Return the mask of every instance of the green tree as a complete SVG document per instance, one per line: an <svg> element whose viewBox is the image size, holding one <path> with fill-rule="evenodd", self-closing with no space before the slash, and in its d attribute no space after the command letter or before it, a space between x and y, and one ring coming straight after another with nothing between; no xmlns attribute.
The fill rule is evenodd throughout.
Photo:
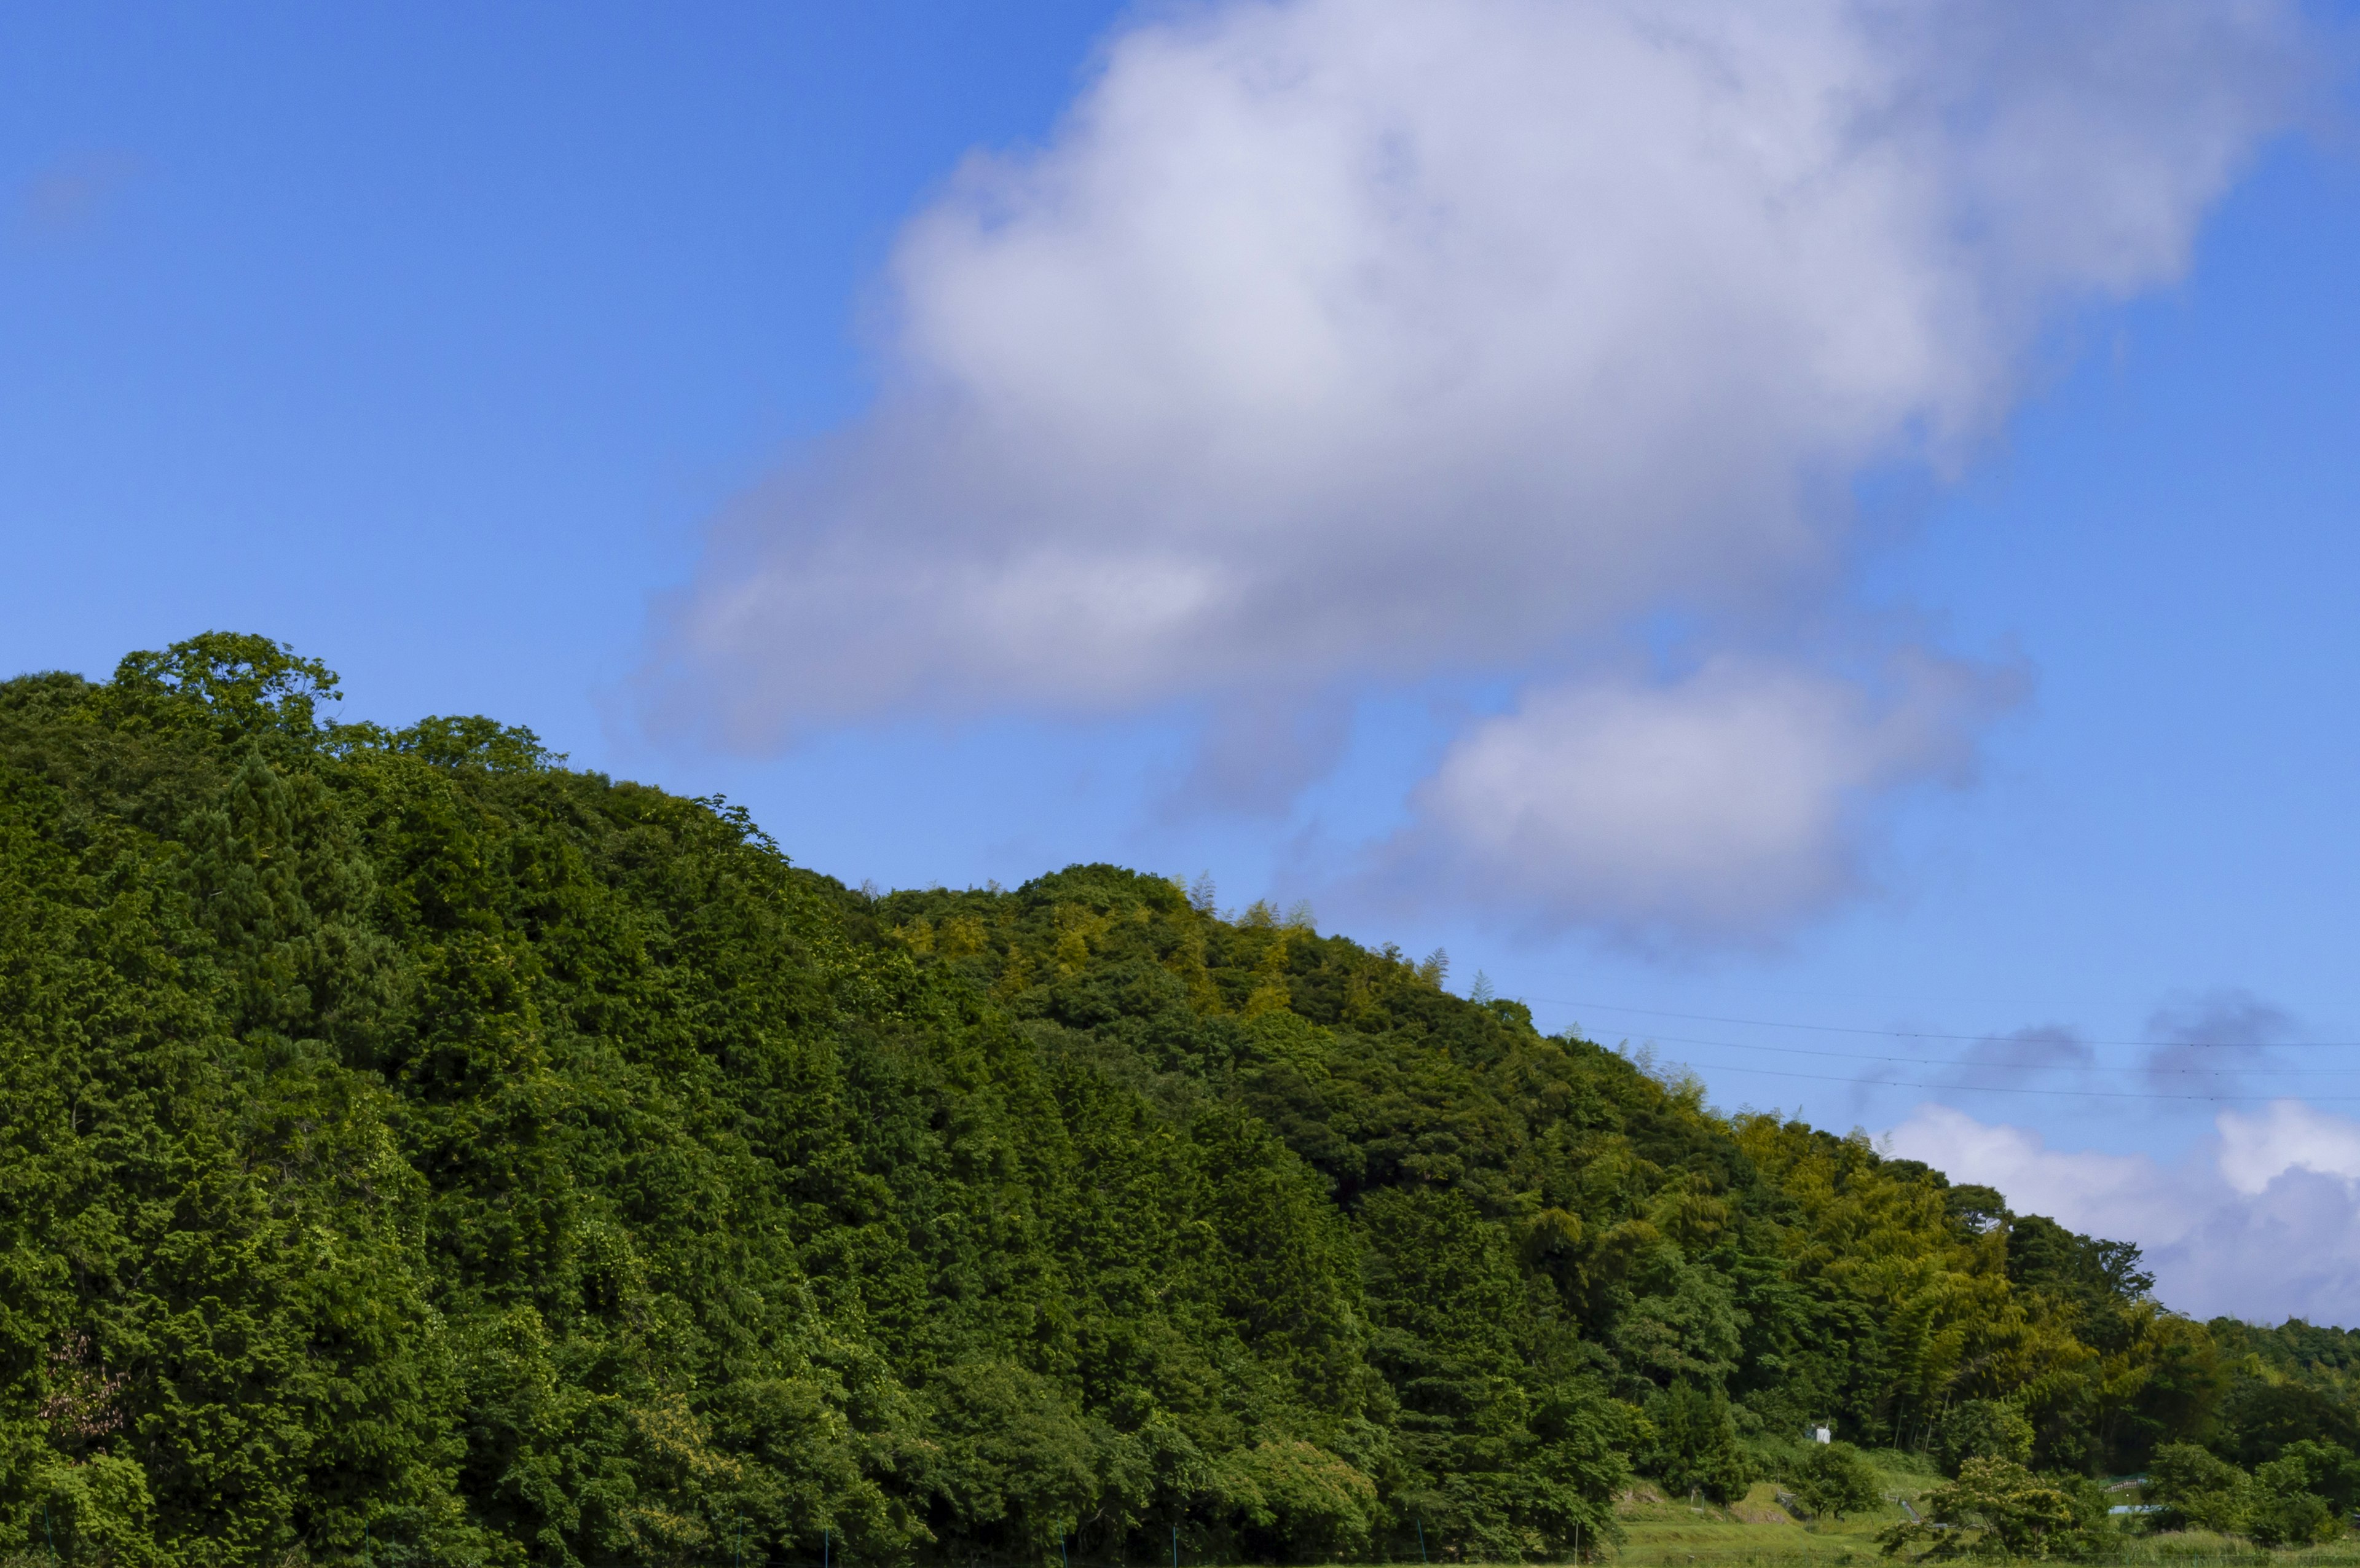
<svg viewBox="0 0 2360 1568"><path fill-rule="evenodd" d="M2256 1542L2266 1547L2284 1547L2322 1543L2343 1533L2343 1525L2324 1499L2308 1492L2288 1487L2257 1473L2245 1517L2247 1530ZM2264 1473L2273 1468L2274 1464L2261 1467Z"/></svg>
<svg viewBox="0 0 2360 1568"><path fill-rule="evenodd" d="M2036 1475L2020 1465L2002 1459L1972 1458L1962 1464L1960 1475L1921 1498L1922 1519L1891 1526L1878 1537L1888 1555L1913 1546L1928 1546L1928 1556L2087 1560L2103 1551L2103 1507L2070 1483Z"/></svg>
<svg viewBox="0 0 2360 1568"><path fill-rule="evenodd" d="M1570 1033L1544 1037L1520 1004L1453 997L1396 948L1368 949L1261 901L1230 921L1165 877L1078 865L1010 889L857 891L793 865L742 810L570 769L526 729L459 714L394 728L331 719L333 672L267 637L211 633L126 659L104 684L54 671L0 685L0 1550L180 1568L292 1561L551 1568L670 1568L733 1552L805 1561L824 1538L880 1568L1154 1554L1255 1561L1407 1553L1420 1530L1438 1558L1546 1560L1613 1537L1613 1497L1638 1465L1676 1491L1733 1497L1750 1474L1736 1433L1823 1416L1949 1454L1961 1519L1931 1549L2081 1551L2095 1503L2082 1480L2025 1477L2024 1457L2139 1465L2154 1443L2199 1435L2257 1475L2166 1444L2154 1468L2194 1512L2294 1541L2352 1502L2360 1334L2307 1324L2191 1323L2155 1303L2135 1250L2008 1213L1999 1196L1800 1122L1712 1111L1699 1083Z"/></svg>
<svg viewBox="0 0 2360 1568"><path fill-rule="evenodd" d="M2158 1448L2150 1462L2148 1478L2143 1488L2146 1498L2163 1507L2166 1525L2192 1527L2224 1532L2241 1532L2246 1525L2252 1483L2245 1472L2194 1443L2174 1443Z"/></svg>
<svg viewBox="0 0 2360 1568"><path fill-rule="evenodd" d="M2031 1461L2035 1434L2031 1424L2015 1406L2003 1401L1976 1399L1961 1402L1948 1412L1936 1432L1936 1452L1945 1474L1955 1476L1965 1461L1976 1458L2000 1459L2022 1465Z"/></svg>
<svg viewBox="0 0 2360 1568"><path fill-rule="evenodd" d="M2248 1468L2275 1458L2289 1443L2309 1439L2325 1440L2348 1448L2360 1449L2360 1420L2349 1396L2298 1377L2237 1377L2221 1401L2217 1432L2211 1441L2225 1456Z"/></svg>
<svg viewBox="0 0 2360 1568"><path fill-rule="evenodd" d="M1657 1393L1645 1405L1645 1414L1655 1434L1649 1465L1671 1494L1684 1496L1693 1490L1718 1503L1742 1495L1753 1478L1751 1465L1739 1440L1729 1401L1719 1390L1684 1382Z"/></svg>
<svg viewBox="0 0 2360 1568"><path fill-rule="evenodd" d="M1811 1513L1837 1519L1874 1508L1882 1498L1877 1473L1855 1446L1841 1441L1809 1445L1794 1466L1788 1481L1797 1499Z"/></svg>
<svg viewBox="0 0 2360 1568"><path fill-rule="evenodd" d="M2279 1458L2257 1465L2252 1475L2246 1510L2248 1531L2259 1544L2273 1547L2322 1542L2342 1534L2355 1480L2355 1464L2348 1451L2308 1441L2287 1445ZM2341 1495L2342 1505L2329 1496L2330 1491Z"/></svg>
<svg viewBox="0 0 2360 1568"><path fill-rule="evenodd" d="M2322 1497L2338 1516L2349 1515L2360 1502L2360 1458L2344 1445L2308 1438L2284 1446L2275 1465L2283 1467L2272 1473L2297 1483L2301 1490ZM2256 1467L2256 1479L2260 1480L2263 1467Z"/></svg>

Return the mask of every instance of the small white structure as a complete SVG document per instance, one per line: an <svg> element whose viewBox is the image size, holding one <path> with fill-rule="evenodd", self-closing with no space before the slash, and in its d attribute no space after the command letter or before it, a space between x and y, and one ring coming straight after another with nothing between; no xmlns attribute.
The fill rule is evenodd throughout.
<svg viewBox="0 0 2360 1568"><path fill-rule="evenodd" d="M1831 1427L1825 1424L1819 1424L1812 1429L1812 1437L1815 1442L1821 1444L1830 1443L1832 1440Z"/></svg>

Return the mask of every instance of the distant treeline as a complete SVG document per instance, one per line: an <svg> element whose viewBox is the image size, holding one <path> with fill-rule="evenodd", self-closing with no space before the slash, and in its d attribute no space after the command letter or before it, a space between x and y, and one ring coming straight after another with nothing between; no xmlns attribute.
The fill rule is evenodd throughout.
<svg viewBox="0 0 2360 1568"><path fill-rule="evenodd" d="M1439 966L1316 932L1306 911L1217 914L1209 891L1104 866L1073 867L1015 890L863 893L795 867L739 809L566 769L527 732L469 717L389 730L322 720L333 676L266 639L217 634L126 659L111 682L32 674L0 690L0 1552L124 1564L839 1563L1275 1560L1551 1558L1613 1536L1612 1497L1636 1473L1718 1497L1794 1465L1814 1423L1855 1443L2093 1475L2201 1452L2245 1469L2359 1442L2360 1340L2341 1330L2193 1323L2155 1301L2136 1248L2007 1212L1998 1194L1794 1121L1710 1111L1701 1086L1574 1036L1542 1036L1522 1005L1446 994Z"/></svg>

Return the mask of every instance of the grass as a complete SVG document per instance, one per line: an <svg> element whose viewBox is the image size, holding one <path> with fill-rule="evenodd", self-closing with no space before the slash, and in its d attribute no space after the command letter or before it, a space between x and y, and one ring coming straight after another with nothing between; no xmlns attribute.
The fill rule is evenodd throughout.
<svg viewBox="0 0 2360 1568"><path fill-rule="evenodd" d="M1897 1505L1887 1503L1870 1513L1836 1520L1797 1521L1777 1506L1774 1486L1758 1482L1746 1496L1726 1507L1663 1498L1650 1489L1640 1487L1616 1509L1626 1539L1608 1553L1609 1560L1635 1568L1687 1568L1688 1564L1736 1566L1759 1563L1867 1563L1881 1557L1875 1533L1905 1517ZM1925 1486L1912 1485L1907 1493L1914 1497Z"/></svg>
<svg viewBox="0 0 2360 1568"><path fill-rule="evenodd" d="M1942 1481L1921 1456L1894 1452L1869 1453L1887 1500L1874 1510L1845 1519L1797 1521L1776 1505L1775 1485L1757 1482L1743 1497L1723 1507L1664 1497L1645 1486L1634 1488L1616 1508L1626 1540L1594 1555L1621 1568L1780 1568L1784 1565L1854 1563L1860 1568L1888 1562L1875 1539L1879 1532L1906 1517L1896 1497L1915 1500ZM2272 1552L2242 1538L2201 1531L2150 1533L2126 1531L2110 1563L2127 1568L2360 1568L2360 1534L2317 1547Z"/></svg>
<svg viewBox="0 0 2360 1568"><path fill-rule="evenodd" d="M2127 1536L2118 1562L2138 1568L2243 1568L2267 1563L2276 1568L2344 1568L2360 1564L2360 1537L2348 1536L2323 1545L2272 1552L2242 1538L2196 1531Z"/></svg>
<svg viewBox="0 0 2360 1568"><path fill-rule="evenodd" d="M1873 1510L1843 1519L1798 1521L1777 1504L1775 1485L1758 1481L1743 1497L1723 1507L1664 1497L1644 1485L1628 1494L1616 1511L1626 1533L1621 1545L1601 1555L1628 1568L1737 1568L1756 1563L1868 1563L1884 1560L1875 1535L1906 1517L1898 1502L1888 1500ZM1887 1498L1918 1497L1942 1480L1915 1454L1878 1452L1868 1454Z"/></svg>

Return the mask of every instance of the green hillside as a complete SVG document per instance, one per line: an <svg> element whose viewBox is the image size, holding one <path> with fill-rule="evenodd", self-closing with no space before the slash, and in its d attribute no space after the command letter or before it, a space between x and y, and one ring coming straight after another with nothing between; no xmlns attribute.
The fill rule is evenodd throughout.
<svg viewBox="0 0 2360 1568"><path fill-rule="evenodd" d="M799 868L741 811L565 768L525 731L471 717L391 730L321 721L332 675L262 639L215 635L126 659L112 682L39 674L0 684L0 1554L125 1564L1059 1562L1560 1559L1614 1548L1634 1474L1701 1508L1798 1471L1807 1421L1930 1467L1984 1454L2081 1476L2143 1469L2157 1445L2191 1440L2256 1475L2305 1439L2360 1443L2343 1333L2195 1323L2152 1300L2135 1247L2080 1236L1850 1137L1707 1107L1701 1090L1583 1039L1538 1034L1524 1007L1446 994L1437 972L1259 905L1229 920L1174 882L1104 866L1071 867L1013 890L860 893Z"/></svg>

